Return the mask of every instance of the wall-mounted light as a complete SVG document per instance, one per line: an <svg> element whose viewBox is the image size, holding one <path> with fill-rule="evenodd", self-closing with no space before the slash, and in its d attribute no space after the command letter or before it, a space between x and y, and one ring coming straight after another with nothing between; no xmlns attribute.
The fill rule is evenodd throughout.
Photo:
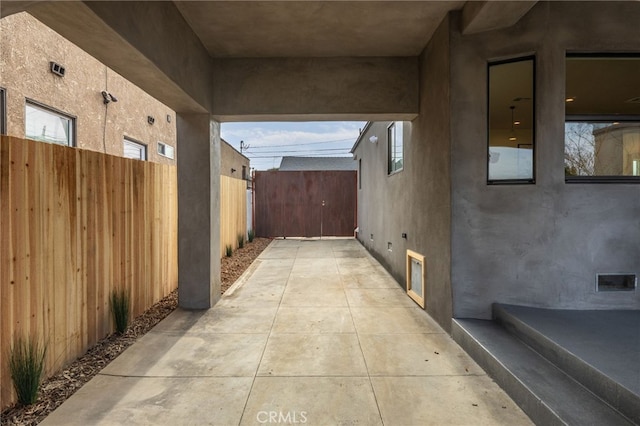
<svg viewBox="0 0 640 426"><path fill-rule="evenodd" d="M147 118L148 124L153 125L155 121L155 118L151 116L148 116Z"/></svg>
<svg viewBox="0 0 640 426"><path fill-rule="evenodd" d="M103 102L105 105L110 103L111 102L118 102L117 98L110 93L106 91L102 91L101 93L103 98Z"/></svg>
<svg viewBox="0 0 640 426"><path fill-rule="evenodd" d="M370 142L375 144L376 142L377 144L378 138L378 137L374 135L369 138L369 140Z"/></svg>
<svg viewBox="0 0 640 426"><path fill-rule="evenodd" d="M231 168L231 173L235 173L236 171L236 169L235 168Z"/></svg>

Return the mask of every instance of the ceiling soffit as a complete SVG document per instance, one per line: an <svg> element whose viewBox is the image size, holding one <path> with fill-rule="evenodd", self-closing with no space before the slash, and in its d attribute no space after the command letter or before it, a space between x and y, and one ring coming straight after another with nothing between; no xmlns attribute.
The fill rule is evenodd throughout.
<svg viewBox="0 0 640 426"><path fill-rule="evenodd" d="M461 1L261 1L257 2L235 1L175 1L176 5L193 30L198 36L212 57L345 57L416 56L420 54L437 28L449 11L461 9L465 2Z"/></svg>

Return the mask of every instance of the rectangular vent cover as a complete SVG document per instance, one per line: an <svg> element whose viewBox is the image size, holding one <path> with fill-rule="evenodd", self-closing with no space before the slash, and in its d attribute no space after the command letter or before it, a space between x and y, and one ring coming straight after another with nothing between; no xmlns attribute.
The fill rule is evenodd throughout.
<svg viewBox="0 0 640 426"><path fill-rule="evenodd" d="M61 65L55 62L51 61L50 64L50 69L52 73L61 77L64 77L65 73L65 68Z"/></svg>
<svg viewBox="0 0 640 426"><path fill-rule="evenodd" d="M621 274L597 274L596 280L597 282L597 291L635 291L637 283L637 278L636 274Z"/></svg>

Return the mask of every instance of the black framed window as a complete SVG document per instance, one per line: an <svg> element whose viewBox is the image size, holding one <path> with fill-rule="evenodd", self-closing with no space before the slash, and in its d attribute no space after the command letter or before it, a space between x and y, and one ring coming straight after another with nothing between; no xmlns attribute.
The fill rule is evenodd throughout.
<svg viewBox="0 0 640 426"><path fill-rule="evenodd" d="M0 86L0 135L7 135L7 125L6 120L7 122L6 107L6 90Z"/></svg>
<svg viewBox="0 0 640 426"><path fill-rule="evenodd" d="M403 139L403 122L393 122L387 127L388 157L388 174L392 174L401 171L403 168L403 150L404 146Z"/></svg>
<svg viewBox="0 0 640 426"><path fill-rule="evenodd" d="M488 67L488 141L487 164L487 183L535 183L535 58L531 56L512 60L490 63Z"/></svg>
<svg viewBox="0 0 640 426"><path fill-rule="evenodd" d="M640 182L640 77L640 55L628 55L568 54L566 61L565 123L564 153L565 181L570 182L604 183L609 182Z"/></svg>

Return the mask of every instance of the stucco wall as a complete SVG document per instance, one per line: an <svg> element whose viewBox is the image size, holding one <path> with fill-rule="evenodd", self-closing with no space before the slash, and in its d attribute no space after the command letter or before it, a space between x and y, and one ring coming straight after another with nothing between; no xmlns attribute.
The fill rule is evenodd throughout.
<svg viewBox="0 0 640 426"><path fill-rule="evenodd" d="M25 127L25 99L27 98L76 117L76 147L122 156L123 152L123 137L127 137L147 145L147 157L149 161L171 164L176 162L158 154L157 141L176 147L176 113L97 60L26 13L21 13L3 18L0 22L0 87L6 88L7 110L7 134L13 136L24 137ZM49 61L54 61L64 66L66 70L65 77L59 77L50 72ZM104 89L111 93L119 100L105 106L101 93ZM156 118L152 126L147 121L147 115Z"/></svg>
<svg viewBox="0 0 640 426"><path fill-rule="evenodd" d="M247 179L250 179L250 160L245 156L239 152L224 140L221 140L221 167L220 174L226 176L238 179L242 179L242 165L246 168Z"/></svg>
<svg viewBox="0 0 640 426"><path fill-rule="evenodd" d="M420 58L420 116L404 126L404 169L394 175L387 175L387 127L390 122L374 122L365 131L354 153L362 160L362 188L358 190L358 213L359 239L368 250L378 258L399 282L406 287L406 250L410 249L424 255L426 266L426 309L445 329L449 330L452 313L452 303L450 281L450 153L449 142L450 127L449 94L449 19L444 20ZM372 144L368 139L373 135L378 136L378 143ZM392 242L392 251L387 250L387 242ZM406 233L408 238L402 239L402 233Z"/></svg>
<svg viewBox="0 0 640 426"><path fill-rule="evenodd" d="M452 280L455 317L491 318L491 302L498 302L567 309L640 308L640 292L595 292L595 275L599 272L640 272L640 186L635 184L566 184L564 176L564 118L565 52L639 52L638 23L640 19L640 4L636 2L543 2L538 4L513 28L463 37L456 27L451 31L452 191ZM529 55L536 54L536 183L531 185L486 185L487 62L493 60Z"/></svg>

